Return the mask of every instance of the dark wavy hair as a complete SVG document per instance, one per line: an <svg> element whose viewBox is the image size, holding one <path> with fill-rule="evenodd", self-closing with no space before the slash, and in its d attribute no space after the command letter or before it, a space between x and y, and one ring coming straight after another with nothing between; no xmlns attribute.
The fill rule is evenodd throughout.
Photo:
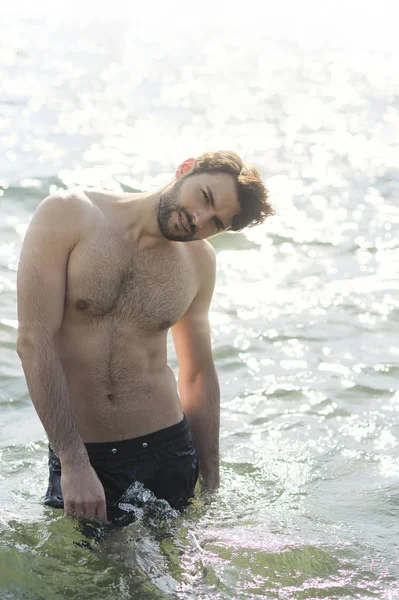
<svg viewBox="0 0 399 600"><path fill-rule="evenodd" d="M275 210L268 201L268 191L261 177L259 172L254 166L244 163L238 155L232 151L217 151L203 154L197 158L196 165L189 175L193 175L201 173L223 172L232 175L235 181L240 209L240 213L233 218L231 230L236 231L240 231L246 227L251 227L263 223L267 217L275 214Z"/></svg>

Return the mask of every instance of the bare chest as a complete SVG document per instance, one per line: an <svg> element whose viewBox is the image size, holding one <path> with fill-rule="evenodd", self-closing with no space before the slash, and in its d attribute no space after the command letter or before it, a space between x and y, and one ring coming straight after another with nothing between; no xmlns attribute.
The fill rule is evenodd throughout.
<svg viewBox="0 0 399 600"><path fill-rule="evenodd" d="M130 323L146 331L158 331L167 329L176 323L187 310L196 294L197 288L195 273L190 262L190 258L183 248L176 247L172 249L139 251L122 242L115 236L103 232L80 244L72 253L68 264L66 306L67 313L72 320L81 319L87 323L113 318Z"/></svg>

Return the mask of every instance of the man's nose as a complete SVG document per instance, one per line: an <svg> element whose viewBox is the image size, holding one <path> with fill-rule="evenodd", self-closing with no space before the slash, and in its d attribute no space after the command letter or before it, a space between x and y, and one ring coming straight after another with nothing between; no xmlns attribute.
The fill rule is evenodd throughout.
<svg viewBox="0 0 399 600"><path fill-rule="evenodd" d="M199 229L203 227L208 220L212 217L212 207L210 207L206 209L200 209L193 211L192 215L193 221L195 225Z"/></svg>

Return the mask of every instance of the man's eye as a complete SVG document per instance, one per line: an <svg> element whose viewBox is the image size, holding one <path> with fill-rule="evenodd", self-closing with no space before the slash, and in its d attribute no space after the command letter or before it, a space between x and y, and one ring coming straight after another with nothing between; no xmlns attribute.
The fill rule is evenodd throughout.
<svg viewBox="0 0 399 600"><path fill-rule="evenodd" d="M203 195L208 205L209 203L210 205L210 199L207 193L203 190L202 191Z"/></svg>

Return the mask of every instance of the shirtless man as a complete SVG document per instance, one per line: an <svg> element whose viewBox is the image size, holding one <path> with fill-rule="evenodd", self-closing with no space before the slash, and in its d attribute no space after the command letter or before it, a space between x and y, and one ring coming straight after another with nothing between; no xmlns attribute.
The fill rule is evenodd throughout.
<svg viewBox="0 0 399 600"><path fill-rule="evenodd" d="M48 436L50 480L45 504L63 507L67 515L116 520L120 515L118 500L132 482L141 481L159 497L177 507L193 495L199 471L206 489L216 489L219 484L219 386L212 355L208 314L215 281L215 252L206 239L224 230L237 230L260 223L274 212L267 200L267 192L257 170L244 164L234 152L217 152L187 160L178 167L175 179L155 192L130 194L81 189L56 192L41 202L31 221L23 245L18 273L18 309L19 329L17 345L32 401ZM167 332L171 327L179 366L178 390L173 372L167 364Z"/></svg>

